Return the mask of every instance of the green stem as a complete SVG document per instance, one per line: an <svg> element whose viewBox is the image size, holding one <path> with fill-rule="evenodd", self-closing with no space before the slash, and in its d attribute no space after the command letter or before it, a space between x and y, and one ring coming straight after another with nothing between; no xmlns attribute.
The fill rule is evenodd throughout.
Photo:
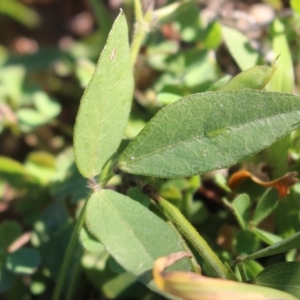
<svg viewBox="0 0 300 300"><path fill-rule="evenodd" d="M76 261L72 271L72 277L68 287L66 296L66 300L70 300L74 299L74 294L78 285L79 278L81 273L81 264L80 255L81 257L83 250L82 252L82 248L78 256L78 260L77 258Z"/></svg>
<svg viewBox="0 0 300 300"><path fill-rule="evenodd" d="M214 275L220 278L228 279L233 280L237 280L233 272L226 266L222 262L199 233L196 230L182 214L178 209L166 200L161 197L158 197L157 201L167 217L176 225L178 229L181 233L194 247L207 264L210 269Z"/></svg>
<svg viewBox="0 0 300 300"><path fill-rule="evenodd" d="M247 282L247 278L245 273L244 270L242 263L240 263L236 266L238 266L238 269L240 273L242 281L245 282Z"/></svg>
<svg viewBox="0 0 300 300"><path fill-rule="evenodd" d="M178 231L178 230L174 224L174 223L169 221L168 224L174 231L180 240L186 252L192 253L191 249L190 248L187 244L186 242ZM190 260L192 267L192 271L195 273L201 274L201 268L193 255L190 259Z"/></svg>
<svg viewBox="0 0 300 300"><path fill-rule="evenodd" d="M141 2L140 0L134 0L134 6L135 16L136 22L142 22L143 20L143 14Z"/></svg>
<svg viewBox="0 0 300 300"><path fill-rule="evenodd" d="M61 295L66 276L75 248L78 241L78 237L85 220L85 210L87 201L85 201L85 203L76 222L75 228L74 229L70 240L68 246L64 259L63 264L62 264L58 278L57 284L53 295L52 300L59 300Z"/></svg>
<svg viewBox="0 0 300 300"><path fill-rule="evenodd" d="M135 12L135 18L136 20L132 43L131 44L131 56L132 64L134 65L141 46L149 30L152 21L153 9L150 7L144 15L142 9L140 0L134 0Z"/></svg>
<svg viewBox="0 0 300 300"><path fill-rule="evenodd" d="M132 42L131 49L131 60L133 65L135 64L137 57L138 54L143 41L146 35L146 30L138 23L136 23L135 26L136 27L134 35Z"/></svg>

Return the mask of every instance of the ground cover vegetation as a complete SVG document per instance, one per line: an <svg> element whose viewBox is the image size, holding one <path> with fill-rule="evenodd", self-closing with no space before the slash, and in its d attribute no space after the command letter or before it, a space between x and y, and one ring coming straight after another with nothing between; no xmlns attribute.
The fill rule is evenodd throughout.
<svg viewBox="0 0 300 300"><path fill-rule="evenodd" d="M136 0L112 1L32 1L2 0L0 4L0 236L0 294L3 299L187 299L194 300L229 299L300 299L299 227L300 223L299 143L300 111L299 83L300 41L300 1L241 1L142 1Z"/></svg>

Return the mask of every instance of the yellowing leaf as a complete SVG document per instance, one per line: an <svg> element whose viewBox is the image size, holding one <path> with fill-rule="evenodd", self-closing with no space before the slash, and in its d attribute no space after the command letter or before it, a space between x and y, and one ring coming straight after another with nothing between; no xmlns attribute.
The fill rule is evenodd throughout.
<svg viewBox="0 0 300 300"><path fill-rule="evenodd" d="M282 198L289 194L289 190L297 181L298 183L298 178L296 178L297 174L297 172L292 172L288 173L283 176L272 181L265 182L256 177L249 172L245 170L241 170L233 174L229 179L228 184L231 189L235 189L243 179L247 178L251 178L254 182L264 187L269 188L273 188L277 189L280 198Z"/></svg>
<svg viewBox="0 0 300 300"><path fill-rule="evenodd" d="M162 257L156 260L154 264L153 273L154 280L158 288L163 291L187 300L269 300L273 300L277 299L286 300L295 300L296 298L290 294L273 289L244 283L221 279L211 278L194 273L181 271L165 272L166 268L174 263L184 257L191 257L191 254L186 252L178 252L165 257Z"/></svg>

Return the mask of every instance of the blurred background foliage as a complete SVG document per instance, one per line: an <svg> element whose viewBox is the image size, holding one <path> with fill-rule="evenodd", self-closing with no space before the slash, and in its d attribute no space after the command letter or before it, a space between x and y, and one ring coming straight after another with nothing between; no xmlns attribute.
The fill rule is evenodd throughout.
<svg viewBox="0 0 300 300"><path fill-rule="evenodd" d="M72 133L80 98L89 81L114 19L122 6L132 32L134 27L134 9L132 0L0 0L0 240L0 297L4 299L50 299L74 224L74 220L88 193L86 182L77 171L72 150ZM177 1L158 0L144 2L144 10L154 10L148 33L139 54L135 68L136 85L132 110L124 138L130 139L136 136L150 118L161 108L188 94L216 89L213 83L221 84L241 71L258 64L272 64L278 55L277 70L267 89L285 92L299 93L300 64L300 2L296 0L246 0L242 1L230 0ZM278 143L245 162L231 168L188 178L164 180L157 184L162 195L176 205L199 230L224 260L230 262L238 255L255 251L266 245L299 231L300 184L295 185L289 195L274 208L274 213L264 217L259 233L239 227L230 211L223 205L222 198L233 199L234 195L227 186L227 177L236 170L245 168L262 179L271 179L290 171L298 171L300 167L300 134L296 131ZM84 228L80 237L81 243L78 247L65 290L65 299L72 299L76 291L76 299L160 299L139 283L110 257L101 244L92 238ZM279 261L300 260L297 250L289 253L245 264L245 272L250 280L264 267ZM117 175L107 184L110 188L120 191L148 206L150 201L127 179ZM251 200L250 211L259 199L266 196L265 189L249 181L245 181L236 193L246 192Z"/></svg>

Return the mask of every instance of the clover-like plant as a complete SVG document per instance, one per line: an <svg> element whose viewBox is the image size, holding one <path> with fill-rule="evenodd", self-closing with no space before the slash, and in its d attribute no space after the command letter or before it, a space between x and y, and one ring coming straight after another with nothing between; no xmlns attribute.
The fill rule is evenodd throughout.
<svg viewBox="0 0 300 300"><path fill-rule="evenodd" d="M238 280L232 268L218 257L207 242L185 218L178 208L163 198L145 178L176 178L187 177L231 166L257 153L296 129L300 127L300 97L294 94L262 91L276 70L276 66L258 66L247 70L226 83L222 82L216 85L208 92L188 95L161 109L129 144L121 144L130 111L134 87L133 67L137 48L130 49L125 14L121 12L114 23L91 80L82 97L76 121L74 139L74 150L77 167L91 188L91 193L86 202L77 221L61 272L54 298L58 300L64 279L81 227L85 222L89 232L98 240L121 267L132 274L151 289L171 299L171 295L158 288L152 280L152 270L154 263L158 258L186 250L184 239L189 241L191 246L204 261L209 275L227 280ZM144 196L140 193L137 200L105 187L106 183L114 176L114 171L132 176L157 208L164 214L165 220L147 208L149 201L143 202ZM237 262L240 266L244 261L289 250L299 246L299 233L292 237L251 255L239 258ZM244 212L247 208L247 199L241 204L238 197L231 208L241 221L241 226L246 226ZM175 265L174 269L189 272L198 268L185 257ZM262 299L274 299L274 292L260 287L254 295L260 294ZM296 299L288 293L281 293L281 299ZM255 283L268 285L261 274ZM166 222L171 221L181 233L182 237ZM255 291L255 285L244 292ZM229 282L225 289L231 291ZM211 286L212 291L219 288Z"/></svg>

